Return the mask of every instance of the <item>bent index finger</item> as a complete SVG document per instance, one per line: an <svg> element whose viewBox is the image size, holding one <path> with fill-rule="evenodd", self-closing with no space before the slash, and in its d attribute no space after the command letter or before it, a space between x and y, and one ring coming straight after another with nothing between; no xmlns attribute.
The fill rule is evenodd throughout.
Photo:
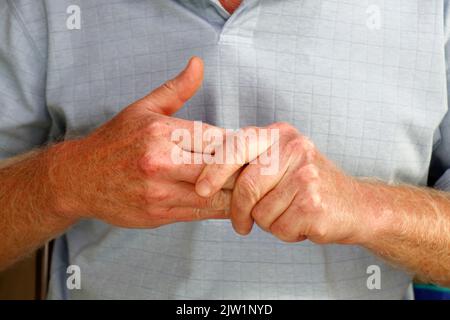
<svg viewBox="0 0 450 320"><path fill-rule="evenodd" d="M274 142L273 139L266 129L250 127L228 135L224 138L224 143L216 148L212 164L207 164L198 178L196 185L196 192L203 197L207 197L219 191L234 174L242 167L255 159L261 154L268 150Z"/></svg>
<svg viewBox="0 0 450 320"><path fill-rule="evenodd" d="M199 153L212 154L215 146L219 144L222 144L225 136L225 129L218 127L199 121L192 121L175 118L171 118L170 123L171 128L170 137L171 142L177 145L185 151Z"/></svg>
<svg viewBox="0 0 450 320"><path fill-rule="evenodd" d="M203 209L218 210L229 210L231 202L231 190L221 190L209 198L201 197L194 191L194 185L189 183L182 182L178 182L171 186L173 191L173 197L169 199L165 202L166 205L174 207L187 207Z"/></svg>

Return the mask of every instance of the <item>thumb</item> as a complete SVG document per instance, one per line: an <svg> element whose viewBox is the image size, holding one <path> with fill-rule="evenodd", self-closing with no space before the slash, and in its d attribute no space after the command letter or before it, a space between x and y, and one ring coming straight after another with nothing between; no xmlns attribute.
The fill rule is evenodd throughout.
<svg viewBox="0 0 450 320"><path fill-rule="evenodd" d="M141 99L141 103L152 111L158 113L166 115L171 115L178 111L196 92L201 86L203 79L203 61L198 57L192 57L183 71L174 78L168 81L145 97Z"/></svg>

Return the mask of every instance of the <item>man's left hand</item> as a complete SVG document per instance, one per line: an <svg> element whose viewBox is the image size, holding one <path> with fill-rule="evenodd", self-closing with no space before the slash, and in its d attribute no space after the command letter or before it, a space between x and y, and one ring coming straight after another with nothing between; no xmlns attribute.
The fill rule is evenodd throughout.
<svg viewBox="0 0 450 320"><path fill-rule="evenodd" d="M250 233L254 222L283 241L294 242L308 239L317 243L354 243L371 233L361 205L360 185L357 180L345 174L317 150L313 143L290 125L285 123L276 123L267 128L279 130L279 140L276 145L279 150L279 170L271 175L261 175L262 161L256 161L244 167L237 179L232 195L231 218L235 230L243 235ZM221 189L224 181L239 168L236 164L211 164L206 166L197 181L197 191L203 196ZM270 149L258 156L265 156L272 151Z"/></svg>

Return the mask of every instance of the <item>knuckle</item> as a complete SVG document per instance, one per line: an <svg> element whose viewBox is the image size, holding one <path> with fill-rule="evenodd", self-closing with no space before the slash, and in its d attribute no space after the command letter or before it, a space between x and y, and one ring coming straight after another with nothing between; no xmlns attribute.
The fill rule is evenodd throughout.
<svg viewBox="0 0 450 320"><path fill-rule="evenodd" d="M270 228L273 235L274 235L281 240L287 242L291 242L295 241L298 237L292 227L292 226L286 223L282 222L279 222L275 224Z"/></svg>
<svg viewBox="0 0 450 320"><path fill-rule="evenodd" d="M225 209L229 206L228 205L226 202L226 194L222 191L220 191L211 197L207 199L210 208L215 209Z"/></svg>
<svg viewBox="0 0 450 320"><path fill-rule="evenodd" d="M146 133L152 136L160 135L167 127L166 123L160 119L153 119L149 121L145 129Z"/></svg>
<svg viewBox="0 0 450 320"><path fill-rule="evenodd" d="M214 165L210 167L206 167L203 172L207 171L206 172L203 177L204 178L197 178L196 184L200 181L207 181L210 187L213 191L214 192L221 189L222 188L221 181L222 183L221 175L215 174L221 169L215 169Z"/></svg>
<svg viewBox="0 0 450 320"><path fill-rule="evenodd" d="M304 136L301 135L297 135L287 143L286 147L290 149L289 150L303 153L308 152L315 149L309 139Z"/></svg>
<svg viewBox="0 0 450 320"><path fill-rule="evenodd" d="M321 196L317 193L315 193L311 198L311 208L316 211L321 209L322 207L322 201Z"/></svg>
<svg viewBox="0 0 450 320"><path fill-rule="evenodd" d="M241 200L242 201L251 201L252 203L256 203L256 202L259 198L259 192L257 183L254 177L250 175L246 174L241 177L240 178L236 186L236 191L238 196Z"/></svg>
<svg viewBox="0 0 450 320"><path fill-rule="evenodd" d="M307 209L312 211L316 211L320 209L321 209L321 205L322 201L321 195L315 190L310 190L311 188L310 189L306 191L304 201Z"/></svg>
<svg viewBox="0 0 450 320"><path fill-rule="evenodd" d="M170 192L167 191L169 190L161 189L148 189L146 193L146 199L148 204L153 204L163 202L170 198Z"/></svg>
<svg viewBox="0 0 450 320"><path fill-rule="evenodd" d="M295 138L286 143L286 144L284 148L286 154L293 155L295 155L295 158L299 158L304 154L302 141L298 138Z"/></svg>
<svg viewBox="0 0 450 320"><path fill-rule="evenodd" d="M165 170L169 167L169 163L166 161L164 161L162 156L161 155L153 154L148 154L144 156L139 160L139 167L144 173L146 175L151 177L156 175L159 171Z"/></svg>
<svg viewBox="0 0 450 320"><path fill-rule="evenodd" d="M167 81L163 84L164 89L165 89L171 93L176 95L177 93L176 86L174 82L175 81L171 79Z"/></svg>
<svg viewBox="0 0 450 320"><path fill-rule="evenodd" d="M311 148L306 151L306 161L309 163L315 163L317 158L317 150L315 148Z"/></svg>
<svg viewBox="0 0 450 320"><path fill-rule="evenodd" d="M319 177L319 170L316 165L312 164L307 164L299 169L296 174L295 178L301 182L307 184L315 182Z"/></svg>
<svg viewBox="0 0 450 320"><path fill-rule="evenodd" d="M305 136L302 136L302 138L305 150L315 150L316 148L313 142L312 141L312 140Z"/></svg>

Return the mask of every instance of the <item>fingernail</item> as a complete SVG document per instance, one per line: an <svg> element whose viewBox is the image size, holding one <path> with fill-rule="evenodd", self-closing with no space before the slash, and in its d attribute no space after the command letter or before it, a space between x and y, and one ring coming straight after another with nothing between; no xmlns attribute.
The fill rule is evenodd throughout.
<svg viewBox="0 0 450 320"><path fill-rule="evenodd" d="M238 233L241 236L245 236L249 234L250 233L249 230L241 227L237 227L235 230L237 234Z"/></svg>
<svg viewBox="0 0 450 320"><path fill-rule="evenodd" d="M198 183L196 188L197 192L200 196L206 197L210 195L211 191L211 186L209 183L205 178L204 180L202 180Z"/></svg>

